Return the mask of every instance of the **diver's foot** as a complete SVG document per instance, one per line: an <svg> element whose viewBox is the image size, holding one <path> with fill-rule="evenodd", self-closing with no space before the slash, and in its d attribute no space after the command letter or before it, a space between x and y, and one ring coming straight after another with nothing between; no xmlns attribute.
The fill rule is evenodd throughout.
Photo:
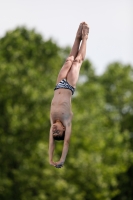
<svg viewBox="0 0 133 200"><path fill-rule="evenodd" d="M82 35L83 23L85 22L80 23L80 24L76 34L76 38L80 40L82 40Z"/></svg>
<svg viewBox="0 0 133 200"><path fill-rule="evenodd" d="M85 39L83 38L88 39L89 29L88 24L84 22L82 26L82 39Z"/></svg>

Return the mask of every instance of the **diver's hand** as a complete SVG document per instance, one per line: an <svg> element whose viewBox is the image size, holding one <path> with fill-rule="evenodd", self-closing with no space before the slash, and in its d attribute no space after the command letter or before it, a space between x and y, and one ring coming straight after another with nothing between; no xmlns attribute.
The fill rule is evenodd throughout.
<svg viewBox="0 0 133 200"><path fill-rule="evenodd" d="M49 161L49 164L53 166L56 166L56 163L52 161Z"/></svg>
<svg viewBox="0 0 133 200"><path fill-rule="evenodd" d="M55 163L57 165L54 167L59 168L63 167L64 163L65 162L59 161Z"/></svg>

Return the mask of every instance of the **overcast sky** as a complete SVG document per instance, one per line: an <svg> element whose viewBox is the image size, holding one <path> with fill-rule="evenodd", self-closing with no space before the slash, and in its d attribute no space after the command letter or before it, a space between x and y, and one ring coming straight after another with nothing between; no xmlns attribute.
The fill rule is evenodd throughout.
<svg viewBox="0 0 133 200"><path fill-rule="evenodd" d="M35 29L39 33L46 39L51 38L61 46L72 45L74 40L76 31L80 22L85 21L89 24L90 28L90 32L88 41L86 57L92 62L95 68L97 73L100 74L104 71L106 66L110 63L115 61L119 61L125 64L129 64L133 65L133 0L0 0L0 37L3 37L6 31L15 29L18 26L25 26L30 29Z"/></svg>

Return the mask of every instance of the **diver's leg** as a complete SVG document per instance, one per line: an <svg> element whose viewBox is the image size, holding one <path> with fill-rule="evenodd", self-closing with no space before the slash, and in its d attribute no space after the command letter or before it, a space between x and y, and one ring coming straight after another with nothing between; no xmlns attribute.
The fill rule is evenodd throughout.
<svg viewBox="0 0 133 200"><path fill-rule="evenodd" d="M60 82L62 79L66 79L67 77L67 75L72 65L72 64L76 57L79 51L79 48L82 37L82 24L83 24L82 22L79 26L79 27L77 31L74 43L70 53L64 64L61 69L58 75L56 84Z"/></svg>
<svg viewBox="0 0 133 200"><path fill-rule="evenodd" d="M74 61L73 62L72 66L67 76L67 80L71 86L72 85L74 87L76 87L76 84L78 80L80 69L80 68L85 57L86 51L86 46L88 37L89 29L88 25L85 23L83 24L82 33L82 42L80 48L76 57Z"/></svg>

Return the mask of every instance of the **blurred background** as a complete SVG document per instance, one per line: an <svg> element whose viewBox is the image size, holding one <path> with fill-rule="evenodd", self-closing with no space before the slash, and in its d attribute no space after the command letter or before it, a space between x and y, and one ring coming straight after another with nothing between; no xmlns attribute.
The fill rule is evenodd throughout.
<svg viewBox="0 0 133 200"><path fill-rule="evenodd" d="M73 200L133 200L133 41L132 37L133 33L133 0L95 0L69 1L24 0L0 1L0 117L0 200L25 200L29 199L36 200ZM59 170L49 165L48 158L48 144L50 123L49 120L49 114L50 106L57 75L72 46L79 23L86 20L90 27L90 32L87 47L86 58L82 66L78 84L75 94L72 99L72 109L74 114L71 140L69 152L64 167ZM62 142L57 142L54 158L55 162L59 159L62 148Z"/></svg>

